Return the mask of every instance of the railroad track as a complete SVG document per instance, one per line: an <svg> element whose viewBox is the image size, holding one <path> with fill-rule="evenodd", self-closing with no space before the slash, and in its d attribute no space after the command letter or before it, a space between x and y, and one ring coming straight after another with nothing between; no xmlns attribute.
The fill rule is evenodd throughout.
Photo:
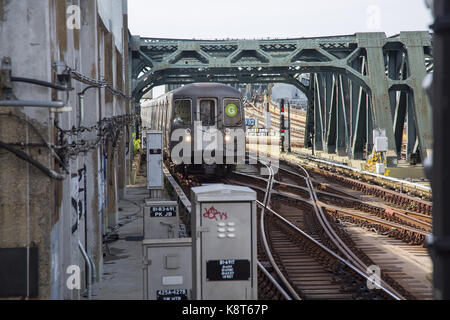
<svg viewBox="0 0 450 320"><path fill-rule="evenodd" d="M414 297L391 277L382 272L381 289L371 290L367 288L367 281L372 279L366 269L372 262L364 253L351 244L351 240L331 225L335 218L323 200L328 201L357 201L356 197L329 186L324 190L322 184L300 177L298 174L277 180L253 176L250 182L250 175L237 174L228 177L226 182L250 186L258 192L260 212L258 217L262 218L258 249L258 259L259 290L261 299L413 299ZM184 177L178 173L178 179L188 195L190 186L201 185L203 177ZM271 196L274 204L273 209L268 206ZM261 243L264 234L267 242ZM225 182L219 180L210 182ZM281 216L275 210L283 213Z"/></svg>
<svg viewBox="0 0 450 320"><path fill-rule="evenodd" d="M415 297L407 291L403 289L404 285L415 292L420 299L427 299L431 297L431 286L420 283L414 278L408 275L408 266L401 266L405 261L398 260L394 257L390 257L391 261L396 261L397 265L388 261L380 263L380 261L377 263L385 273L382 272L384 279L398 290L404 293L404 298L412 299ZM311 204L311 197L305 192L305 182L289 180L294 177L287 177L290 183L286 182L273 181L274 187L272 193L275 198L273 202L275 207L280 204L284 205L286 203L293 202L297 208L306 204ZM359 264L363 261L368 265L372 263L370 258L362 252L365 251L379 255L387 253L377 248L377 244L371 244L371 247L365 247L360 250L345 233L338 232L340 237L349 245L349 250L357 252L357 256L361 258ZM228 182L239 184L247 185L262 193L264 190L263 186L267 183L267 179L246 174L237 174L236 179ZM356 197L352 195L347 195L344 191L338 190L337 194L330 194L331 188L327 192L317 191L318 194L322 192L326 196L331 198L336 197L340 201L344 199L348 201L355 201ZM408 227L401 224L397 225L392 222L380 220L381 223L391 225L387 235L394 236L392 227L401 228L408 230ZM419 255L427 254L426 249L415 246L403 246L413 253ZM296 183L296 186L302 196L290 193L286 188L291 183ZM331 222L336 221L331 213L324 209L327 220ZM293 212L294 208L283 207L276 210L285 214L285 212ZM424 237L427 233L411 227L411 231L415 233L422 232ZM407 239L404 231L398 233L399 238ZM406 251L402 247L401 243L396 243L400 251ZM324 204L320 201L316 201L321 208ZM278 175L279 181L284 179ZM288 217L291 221L295 223L292 218ZM298 174L294 176L298 180ZM316 183L314 187L320 187ZM284 170L282 175L286 175Z"/></svg>
<svg viewBox="0 0 450 320"><path fill-rule="evenodd" d="M424 245L425 237L430 235L432 227L431 222L431 217L422 213L418 213L411 210L402 209L384 204L380 204L374 201L369 201L358 196L344 191L342 188L334 187L311 179L317 194L320 206L325 208L329 212L335 212L335 216L338 216L344 219L352 217L352 222L362 223L369 222L376 224L376 229L381 232L387 232L392 229L396 229L400 232L393 232L392 236L411 244ZM296 187L295 183L301 182L302 178L290 168L280 166L279 170L281 183L279 182L280 186L295 192Z"/></svg>
<svg viewBox="0 0 450 320"><path fill-rule="evenodd" d="M373 173L365 172L349 167L342 163L334 162L298 152L294 151L293 154L297 156L299 161L303 162L303 166L307 168L313 180L318 181L324 181L355 190L359 190L367 195L373 196L405 209L430 216L432 215L431 188L416 183L406 182L390 177L381 176ZM282 161L280 162L288 166L294 165L288 162Z"/></svg>
<svg viewBox="0 0 450 320"><path fill-rule="evenodd" d="M368 203L351 195L345 195L343 191L338 191L331 193L329 188L325 191L319 189L316 193L318 197L317 204L325 209L327 214L337 219L373 229L381 233L386 233L390 236L410 244L420 245L424 245L425 239L431 232L431 223L414 217L415 214L404 210L400 210L378 204ZM284 173L278 175L280 181L274 181L273 193L286 198L308 202L312 201L309 191L304 184L304 180L288 169L279 168ZM242 173L234 173L240 176L248 183L260 186L266 183L266 179Z"/></svg>
<svg viewBox="0 0 450 320"><path fill-rule="evenodd" d="M289 223L279 218L272 213L264 222L264 231L267 235L271 252L278 267L288 280L290 286L294 289L297 296L295 299L314 300L342 300L365 299L389 299L390 297L377 291L368 290L366 284L367 279L355 269L347 265L318 241L300 232ZM266 261L264 255L260 254L260 261Z"/></svg>
<svg viewBox="0 0 450 320"><path fill-rule="evenodd" d="M276 274L292 296L299 299L403 299L411 296L387 276L390 282L394 284L395 290L381 278L379 285L379 292L371 290L366 286L370 276L367 272L368 267L339 237L314 202L304 202L302 208L283 208L282 212L288 213L281 216L267 206L270 201L274 180L272 174L268 178L265 193L263 188L253 186L258 192L260 197L264 196L264 201L258 204L263 208L260 215L261 223L260 235L264 245L265 253ZM303 231L306 227L304 220L313 220L315 231L312 236ZM301 271L306 266L313 268L307 273ZM265 222L264 216L266 209L270 214ZM311 198L314 198L314 189L310 186ZM342 264L350 270L338 269ZM306 184L311 184L305 177ZM309 212L316 213L311 217ZM316 278L310 274L317 274ZM239 184L239 181L231 181Z"/></svg>

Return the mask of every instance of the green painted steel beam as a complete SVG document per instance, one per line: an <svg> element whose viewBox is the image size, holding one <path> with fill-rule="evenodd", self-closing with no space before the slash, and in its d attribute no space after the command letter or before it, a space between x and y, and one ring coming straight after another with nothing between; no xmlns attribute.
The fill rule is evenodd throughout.
<svg viewBox="0 0 450 320"><path fill-rule="evenodd" d="M403 32L396 36L387 38L384 33L359 33L352 35L311 38L254 40L199 40L142 38L134 35L129 42L132 59L132 83L133 93L137 100L154 87L161 85L178 85L199 82L218 82L231 84L244 83L286 83L294 85L306 94L311 108L308 112L305 142L309 142L308 133L315 133L315 145L331 152L346 150L353 157L361 158L365 147L368 154L372 151L372 128L385 129L389 140L389 158L393 164L397 158L400 130L405 117L404 101L397 101L395 91L408 91L412 93L411 106L415 114L407 116L409 121L413 117L422 158L430 153L432 144L431 127L431 109L420 85L427 72L432 71L431 37L428 32ZM321 75L317 78L311 76L312 85L308 87L299 80L301 74ZM394 110L400 104L403 109Z"/></svg>

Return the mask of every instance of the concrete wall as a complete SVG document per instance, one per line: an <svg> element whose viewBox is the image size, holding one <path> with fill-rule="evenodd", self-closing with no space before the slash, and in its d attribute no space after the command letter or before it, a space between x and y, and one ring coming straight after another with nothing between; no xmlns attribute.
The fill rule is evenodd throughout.
<svg viewBox="0 0 450 320"><path fill-rule="evenodd" d="M0 248L37 246L39 250L39 299L79 299L80 291L67 289L67 267L78 264L84 273L85 266L78 247L78 240L81 241L96 264L99 276L102 270L102 237L108 230L104 227L117 225L117 202L125 187L128 169L125 152L126 146L129 142L129 135L123 134L115 149L109 142L85 153L81 153L67 160L69 172L63 181L53 180L31 165L6 150L0 149ZM96 79L105 79L114 87L128 93L128 36L126 0L24 0L16 1L0 0L0 59L5 56L12 58L12 75L55 82L55 71L52 67L55 62L62 61L68 66L89 77ZM12 108L0 107L0 114L10 112L32 121L46 140L55 145L59 143L55 119L61 129L67 130L78 126L78 94L88 85L72 80L74 90L69 93L67 106L71 106L71 111L56 113L46 108ZM120 97L114 96L103 89L91 89L85 93L85 116L82 126L91 127L102 119L129 113L131 109L128 101ZM26 125L10 117L0 117L0 141L8 143L20 142L41 143L37 135ZM66 93L43 87L14 82L13 91L18 100L66 100ZM20 149L56 172L64 172L46 147L29 146ZM80 7L81 29L69 29L66 23L72 12L67 13L67 8L72 5ZM78 140L95 141L97 134L96 130L82 133L68 141ZM74 200L83 204L82 216L77 220L79 209L73 206ZM71 231L78 221L77 231ZM84 188L85 178L87 190L79 190ZM87 205L84 209L85 192Z"/></svg>

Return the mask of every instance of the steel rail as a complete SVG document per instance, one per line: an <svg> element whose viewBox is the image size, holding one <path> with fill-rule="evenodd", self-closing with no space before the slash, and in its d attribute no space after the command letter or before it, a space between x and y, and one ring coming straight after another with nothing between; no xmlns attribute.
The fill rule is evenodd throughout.
<svg viewBox="0 0 450 320"><path fill-rule="evenodd" d="M356 267L350 262L346 260L315 239L305 232L296 226L288 220L277 213L269 207L265 208L275 217L290 227L305 238L316 245L341 262L368 281L372 282L372 279L358 268ZM401 300L403 299L389 289L382 286L378 287L391 297L396 300ZM257 200L257 205L264 209L264 204Z"/></svg>
<svg viewBox="0 0 450 320"><path fill-rule="evenodd" d="M362 174L375 177L384 180L401 184L401 185L405 185L428 192L431 192L431 188L426 186L408 181L395 178L391 177L388 177L374 173L357 169L346 165L334 163L329 161L324 160L311 157L309 157L306 159L310 160L328 165L332 165L332 166ZM293 153L303 158L307 157L303 154L295 151Z"/></svg>
<svg viewBox="0 0 450 320"><path fill-rule="evenodd" d="M293 299L298 300L302 300L296 291L289 282L279 268L273 256L268 243L266 236L266 231L264 225L264 219L265 209L268 208L268 203L270 200L271 189L273 185L273 177L274 175L273 170L270 164L265 163L259 159L256 159L267 168L269 173L269 179L268 179L266 191L264 199L264 204L261 211L260 218L260 226L261 236L263 243L264 248L271 264L277 274L292 296ZM254 159L254 157L250 157Z"/></svg>
<svg viewBox="0 0 450 320"><path fill-rule="evenodd" d="M424 230L420 230L420 229L400 224L386 220L377 217L373 217L362 214L355 212L351 212L347 210L340 208L336 206L326 204L319 201L320 205L326 207L327 209L336 211L340 215L344 215L353 217L360 220L363 220L381 225L384 225L396 229L401 229L407 231L416 233L425 236L425 237L431 235L431 233Z"/></svg>
<svg viewBox="0 0 450 320"><path fill-rule="evenodd" d="M311 198L314 206L316 215L318 219L324 230L330 239L344 256L355 264L359 268L361 272L366 273L367 267L342 240L337 234L330 224L321 206L318 205L319 200L313 186L308 172L303 166L299 165L299 167L305 174L304 178L306 182L310 189ZM397 296L404 300L405 298L388 285L385 281L381 280L381 281L386 288L389 288L390 291L395 292Z"/></svg>
<svg viewBox="0 0 450 320"><path fill-rule="evenodd" d="M264 267L259 261L257 261L257 265L258 267L269 280L286 300L292 300L292 299L289 295L283 288L276 280Z"/></svg>
<svg viewBox="0 0 450 320"><path fill-rule="evenodd" d="M326 191L320 190L316 190L316 194L317 193L326 197L331 197L336 199L360 204L367 205L376 209L389 210L393 212L396 217L406 222L421 225L425 229L431 230L431 217L428 215L389 206L390 205L383 205L369 204L365 201L360 198L341 190L337 190L337 189L326 184L318 182L310 178L311 181L316 183L326 188L346 195L334 194ZM306 188L288 183L277 181L275 181L274 184L283 185L296 189L300 190L305 191ZM290 174L294 175L298 177L303 177L297 173L285 168L279 167L277 168L281 171L284 171ZM330 205L324 204L325 207ZM250 177L255 178L249 175L246 175ZM429 221L421 220L425 219Z"/></svg>
<svg viewBox="0 0 450 320"><path fill-rule="evenodd" d="M372 204L367 204L362 200L355 198L349 198L342 196L329 193L319 190L318 193L322 195L362 205L367 205L375 209L389 209L393 211L396 217L406 223L411 223L416 224L411 226L403 224L399 222L395 222L375 216L377 215L369 212L368 215L350 212L347 208L343 209L337 206L324 203L325 202L319 200L320 205L330 210L338 210L340 214L352 216L379 224L420 234L426 236L430 234L427 228L431 229L431 224L421 220L409 216L405 213L394 211L399 209L379 206ZM296 200L302 201L309 204L313 205L313 200L306 200L299 196L275 189L274 187L271 192L278 195ZM299 186L274 180L273 184L283 185L292 188L306 192L310 189ZM267 182L267 179L249 174L237 172L233 172L234 174L248 178L258 180L262 182ZM279 169L293 174L295 173L283 168ZM414 212L409 214L414 215ZM424 230L420 229L421 226Z"/></svg>
<svg viewBox="0 0 450 320"><path fill-rule="evenodd" d="M394 228L398 230L402 230L411 232L426 236L431 234L426 230L419 229L417 226L410 226L378 217L372 213L368 213L368 215L358 213L349 211L347 208L344 209L337 206L331 205L318 201L320 205L325 207L326 209L338 211L338 215L344 215L354 217L359 220L363 220L387 227ZM312 200L307 200L299 196L285 192L274 189L273 188L272 193L287 198L300 201L310 205L314 205ZM396 217L403 220L405 222L406 219L410 219L418 224L422 224L426 228L426 221L425 223L420 220L410 218L403 214L396 212ZM266 181L266 179L245 174L234 172L234 174L243 176L248 178L252 178L257 180ZM263 189L252 185L252 188L257 189L264 191ZM301 190L305 190L303 188L299 187ZM245 183L240 185L246 185ZM356 202L364 203L360 201ZM292 186L287 184L285 185ZM276 181L273 183L277 183Z"/></svg>
<svg viewBox="0 0 450 320"><path fill-rule="evenodd" d="M318 199L313 186L309 178L309 173L302 166L298 166L305 172L305 176L298 175L304 178L308 187L314 208L318 219L324 230L336 246L344 255L348 259L354 263L353 269L357 270L359 274L364 275L365 279L372 281L370 277L366 274L367 266L347 247L329 224L321 207L317 205ZM287 220L268 207L267 199L271 198L267 194L272 192L271 188L273 184L273 170L271 165L263 162L258 158L257 160L268 168L270 175L267 185L266 193L264 200L264 204L258 201L257 200L258 205L262 207L261 218L261 234L266 251L268 253L269 259L277 273L282 275L281 279L285 282L285 278L282 274L275 262L271 253L265 235L264 222L264 214L266 209L280 218L298 231L312 239L311 237ZM405 298L398 293L381 279L382 284L378 286L396 300L404 300ZM321 247L325 247L321 243L314 240L314 242L320 244ZM347 260L346 264L351 265ZM341 258L340 256L340 260L346 261ZM338 256L334 252L333 255ZM250 156L250 158L256 159L255 158ZM327 251L332 251L327 248Z"/></svg>

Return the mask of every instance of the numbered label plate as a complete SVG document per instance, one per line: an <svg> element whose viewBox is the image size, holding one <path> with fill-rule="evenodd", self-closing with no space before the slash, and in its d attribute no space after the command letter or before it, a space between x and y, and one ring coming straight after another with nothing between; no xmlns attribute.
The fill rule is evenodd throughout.
<svg viewBox="0 0 450 320"><path fill-rule="evenodd" d="M150 208L150 217L175 217L176 215L176 209L178 209L174 206L155 206Z"/></svg>
<svg viewBox="0 0 450 320"><path fill-rule="evenodd" d="M251 275L250 266L250 260L228 260L224 259L222 260L213 260L207 261L206 269L206 273L207 280L212 281L240 281L244 280L246 281L250 279L250 273Z"/></svg>
<svg viewBox="0 0 450 320"><path fill-rule="evenodd" d="M188 300L187 293L189 292L185 289L174 289L170 290L157 290L156 292L157 300L162 301L177 301Z"/></svg>

